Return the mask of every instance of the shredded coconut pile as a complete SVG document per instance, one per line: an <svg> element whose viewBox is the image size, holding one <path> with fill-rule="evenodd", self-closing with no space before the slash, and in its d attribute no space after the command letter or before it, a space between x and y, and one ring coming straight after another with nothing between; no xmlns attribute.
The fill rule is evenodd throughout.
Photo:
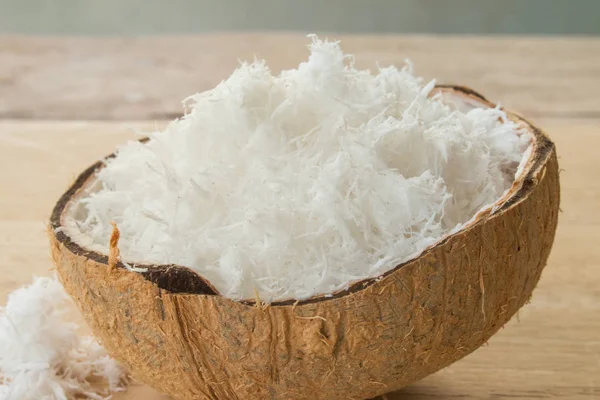
<svg viewBox="0 0 600 400"><path fill-rule="evenodd" d="M223 295L235 299L255 298L255 289L262 300L303 299L319 294L329 294L347 287L352 282L376 276L415 256L474 217L480 209L495 202L511 185L530 139L499 109L476 109L464 113L430 96L435 82L424 83L412 74L411 66L378 68L377 73L356 69L353 58L343 53L338 44L313 38L309 59L296 68L273 75L263 60L241 65L230 77L211 90L191 96L186 102L190 109L184 117L171 123L164 131L152 134L149 143L128 142L97 174L98 185L82 199L67 226L71 236L87 247L106 253L113 220L121 231L121 258L131 263L174 263L189 267L210 280Z"/></svg>
<svg viewBox="0 0 600 400"><path fill-rule="evenodd" d="M46 278L35 278L31 285L19 289L10 294L6 308L0 308L0 400L27 400L108 399L113 392L123 391L127 384L126 374L119 366L92 337L81 338L77 333L78 326L69 321L68 315L73 306L62 286L56 279Z"/></svg>

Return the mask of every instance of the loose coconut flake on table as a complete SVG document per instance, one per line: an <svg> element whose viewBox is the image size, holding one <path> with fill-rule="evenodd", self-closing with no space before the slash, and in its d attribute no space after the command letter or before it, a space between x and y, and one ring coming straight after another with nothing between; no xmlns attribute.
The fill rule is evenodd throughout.
<svg viewBox="0 0 600 400"><path fill-rule="evenodd" d="M411 66L378 68L376 73L355 68L353 57L343 53L337 43L313 39L308 60L296 68L273 75L263 60L243 65L214 89L187 98L188 112L161 132L153 133L147 142L131 142L124 146L97 171L95 185L78 199L78 203L64 221L69 237L85 248L107 254L114 220L120 231L120 255L129 264L176 264L189 267L210 281L220 294L236 300L253 299L257 295L265 302L332 294L359 280L376 277L413 258L448 235L462 228L482 210L490 207L508 191L522 167L531 138L499 108L478 108L462 111L433 94L434 81L425 83L413 75Z"/></svg>
<svg viewBox="0 0 600 400"><path fill-rule="evenodd" d="M79 328L69 317L75 308L57 278L35 278L31 285L22 287L10 294L6 307L0 309L0 400L50 400L85 399L97 400L110 398L112 393L126 390L128 378L123 369L106 352L93 337L80 337L77 332Z"/></svg>

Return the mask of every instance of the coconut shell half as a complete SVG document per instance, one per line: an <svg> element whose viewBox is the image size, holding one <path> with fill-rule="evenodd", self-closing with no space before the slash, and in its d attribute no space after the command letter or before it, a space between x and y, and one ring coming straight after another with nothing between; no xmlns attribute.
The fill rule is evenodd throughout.
<svg viewBox="0 0 600 400"><path fill-rule="evenodd" d="M136 378L177 399L365 399L396 390L457 361L483 344L528 301L546 263L554 238L559 208L559 186L558 167L554 144L537 128L516 114L508 113L509 117L519 123L533 138L532 153L510 191L492 207L482 211L463 229L446 237L414 259L398 266L381 277L357 283L348 290L327 298L315 298L301 302L279 302L267 307L233 300L220 296L209 282L185 267L172 265L149 266L146 273L129 272L120 262L109 267L108 255L92 252L75 243L61 227L64 215L69 212L72 202L93 179L97 164L87 169L57 203L51 218L50 240L53 259L66 290L72 296L86 320L111 355L126 365ZM467 88L439 86L436 90L458 107L490 107L495 106Z"/></svg>

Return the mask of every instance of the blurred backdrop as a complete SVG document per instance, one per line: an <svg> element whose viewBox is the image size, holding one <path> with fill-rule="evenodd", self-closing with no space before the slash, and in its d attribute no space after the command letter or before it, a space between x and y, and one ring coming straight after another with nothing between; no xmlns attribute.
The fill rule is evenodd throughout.
<svg viewBox="0 0 600 400"><path fill-rule="evenodd" d="M596 35L600 33L600 0L466 0L288 0L169 0L0 0L0 33L48 34L153 34L243 30L285 30L354 33L416 33L471 34Z"/></svg>

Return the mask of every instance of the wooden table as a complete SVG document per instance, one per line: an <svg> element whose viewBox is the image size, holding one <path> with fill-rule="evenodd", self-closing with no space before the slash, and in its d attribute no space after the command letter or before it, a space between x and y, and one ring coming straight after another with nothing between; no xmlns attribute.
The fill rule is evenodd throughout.
<svg viewBox="0 0 600 400"><path fill-rule="evenodd" d="M406 57L413 58L418 70L428 77L437 76L444 82L469 84L495 100L506 104L539 122L557 144L561 164L562 208L556 242L547 267L529 305L485 346L452 366L397 393L387 395L388 399L547 399L600 399L600 247L596 236L600 231L600 163L596 154L600 138L600 39L495 39L403 37L341 37L363 66L376 60L399 63ZM111 39L70 39L0 38L0 171L0 305L11 290L30 281L32 274L50 275L51 265L44 226L54 202L79 171L133 135L135 130L149 130L165 125L164 118L179 115L180 101L186 94L209 87L228 75L237 57L246 58L254 52L268 58L275 69L291 66L306 55L301 46L307 41L299 35L244 35L240 34L181 38ZM116 400L152 400L167 399L148 388L135 383L127 393L114 396Z"/></svg>

